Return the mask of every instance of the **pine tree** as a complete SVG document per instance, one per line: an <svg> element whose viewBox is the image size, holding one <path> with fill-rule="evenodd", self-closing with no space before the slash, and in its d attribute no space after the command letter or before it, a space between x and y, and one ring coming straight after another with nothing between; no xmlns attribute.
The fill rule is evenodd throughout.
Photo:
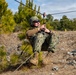
<svg viewBox="0 0 76 75"><path fill-rule="evenodd" d="M72 21L72 26L73 30L76 30L76 19L75 17Z"/></svg>
<svg viewBox="0 0 76 75"><path fill-rule="evenodd" d="M6 0L0 0L0 33L5 32L5 33L8 32L12 32L14 30L15 24L15 23L12 11L6 7L8 7L8 4L4 1Z"/></svg>
<svg viewBox="0 0 76 75"><path fill-rule="evenodd" d="M34 13L32 14L36 15L36 6L35 4L33 11L34 9Z"/></svg>
<svg viewBox="0 0 76 75"><path fill-rule="evenodd" d="M1 28L3 32L8 33L9 32L13 32L13 31L15 27L15 23L13 13L12 14L11 10L7 9L9 10L7 10L5 15L3 15L1 20L2 22L2 28Z"/></svg>
<svg viewBox="0 0 76 75"><path fill-rule="evenodd" d="M55 31L56 30L60 30L60 21L57 19L56 18L53 22L53 25L52 25Z"/></svg>
<svg viewBox="0 0 76 75"><path fill-rule="evenodd" d="M28 2L28 0L26 0L26 7L29 7Z"/></svg>
<svg viewBox="0 0 76 75"><path fill-rule="evenodd" d="M40 13L40 7L39 5L37 15Z"/></svg>
<svg viewBox="0 0 76 75"><path fill-rule="evenodd" d="M66 15L63 15L61 21L60 19L61 26L61 30L66 30L64 29L71 30L69 29L70 21Z"/></svg>
<svg viewBox="0 0 76 75"><path fill-rule="evenodd" d="M0 22L3 15L4 15L7 9L8 5L5 1L6 0L0 0Z"/></svg>
<svg viewBox="0 0 76 75"><path fill-rule="evenodd" d="M29 20L31 17L36 15L36 4L35 7L34 7L33 0L26 0L26 3L25 3L26 5L24 6L22 5L22 3L20 3L19 7L18 7L18 12L15 13L14 17L15 21L17 23L17 26L20 26L22 30L26 30L30 25L29 25ZM22 2L22 1L21 2ZM34 8L33 7L34 7Z"/></svg>

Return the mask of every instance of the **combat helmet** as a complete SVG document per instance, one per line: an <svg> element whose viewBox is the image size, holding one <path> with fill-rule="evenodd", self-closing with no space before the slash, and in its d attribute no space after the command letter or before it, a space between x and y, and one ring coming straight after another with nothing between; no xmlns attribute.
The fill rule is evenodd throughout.
<svg viewBox="0 0 76 75"><path fill-rule="evenodd" d="M34 16L30 18L30 25L33 26L33 22L39 22L39 18L36 16Z"/></svg>

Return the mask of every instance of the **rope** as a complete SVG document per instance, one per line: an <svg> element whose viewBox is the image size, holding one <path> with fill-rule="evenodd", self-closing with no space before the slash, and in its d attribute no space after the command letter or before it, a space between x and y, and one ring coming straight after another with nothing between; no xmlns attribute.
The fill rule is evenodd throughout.
<svg viewBox="0 0 76 75"><path fill-rule="evenodd" d="M29 56L26 60L22 62L22 64L18 67L17 68L15 71L19 70L20 67L25 63L33 56L35 52Z"/></svg>

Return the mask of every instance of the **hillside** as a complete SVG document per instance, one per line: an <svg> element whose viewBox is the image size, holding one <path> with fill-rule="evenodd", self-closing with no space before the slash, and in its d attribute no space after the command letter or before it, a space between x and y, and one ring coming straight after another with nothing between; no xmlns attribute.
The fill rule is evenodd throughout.
<svg viewBox="0 0 76 75"><path fill-rule="evenodd" d="M46 57L47 52L44 52L45 59L43 60L47 61L49 60L48 64L44 66L41 68L37 68L29 69L26 71L22 70L16 71L14 72L10 71L0 74L1 75L76 75L76 31L65 31L67 32L62 31L58 31L54 33L57 34L59 37L59 43L57 44L55 53L48 53L50 54ZM22 42L17 38L17 34L19 33L12 33L14 34L4 35L6 34L0 35L0 45L4 45L9 52L13 52L12 51L17 49L17 46Z"/></svg>

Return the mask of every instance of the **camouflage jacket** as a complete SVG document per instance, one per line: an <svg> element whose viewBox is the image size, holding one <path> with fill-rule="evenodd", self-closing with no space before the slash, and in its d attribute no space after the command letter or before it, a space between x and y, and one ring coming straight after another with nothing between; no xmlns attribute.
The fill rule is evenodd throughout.
<svg viewBox="0 0 76 75"><path fill-rule="evenodd" d="M26 33L26 38L28 39L32 36L38 32L38 28L33 28L29 29Z"/></svg>

